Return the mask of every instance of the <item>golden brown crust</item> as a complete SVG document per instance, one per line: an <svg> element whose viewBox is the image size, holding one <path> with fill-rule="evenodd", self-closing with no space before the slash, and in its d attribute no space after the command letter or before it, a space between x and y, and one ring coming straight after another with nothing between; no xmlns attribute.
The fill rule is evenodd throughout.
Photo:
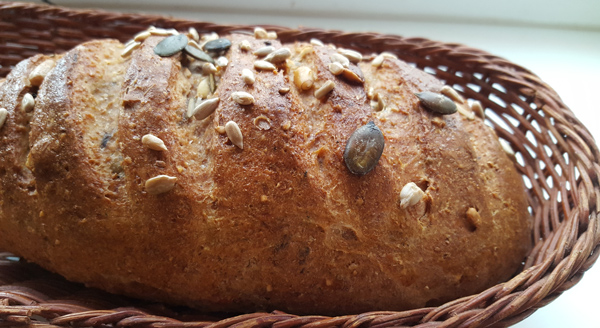
<svg viewBox="0 0 600 328"><path fill-rule="evenodd" d="M396 59L386 58L378 68L365 61L348 67L364 79L364 84L330 72L329 66L336 51L328 46L287 44L293 55L274 71L254 70L255 51L266 43L244 35L229 35L233 45L226 55L230 63L217 71L218 86L213 96L220 99L217 109L206 119L187 118L186 112L201 75L188 72L189 61L181 54L161 58L152 51L162 37L150 37L129 56L121 57L122 45L115 41L92 41L67 52L41 84L32 118L15 110L28 87L24 76L47 58L40 55L18 65L0 88L1 106L10 110L9 119L0 132L1 163L0 246L72 279L114 292L195 306L208 311L246 311L278 309L298 313L344 314L376 310L397 310L432 305L479 291L511 276L518 268L529 246L529 217L521 180L493 133L482 121L457 114L441 116L422 109L414 93L422 90L440 92L442 83ZM353 130L373 120L385 137L385 150L376 168L365 176L352 175L344 165L343 150ZM148 191L145 181L162 174L177 179L174 188L159 195ZM404 186L413 181L425 194L414 206L402 207L400 195ZM307 67L314 73L314 86L307 91L296 87L294 72L300 67ZM243 136L243 149L233 144L220 129L230 121L237 123ZM148 133L163 140L166 151L149 149L141 140ZM239 105L230 95L240 91L251 93L255 100L253 105ZM313 93L329 79L335 83L334 89L318 100ZM244 68L252 70L256 81L249 86L240 75ZM374 112L369 102L379 99L384 108ZM241 50L239 43L248 39L252 50ZM276 40L269 41L276 49L283 46Z"/></svg>

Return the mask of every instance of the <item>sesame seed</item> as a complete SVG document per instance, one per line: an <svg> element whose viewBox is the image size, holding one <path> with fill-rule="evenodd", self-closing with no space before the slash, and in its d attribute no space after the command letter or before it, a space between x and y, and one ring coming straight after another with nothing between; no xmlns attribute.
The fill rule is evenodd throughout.
<svg viewBox="0 0 600 328"><path fill-rule="evenodd" d="M134 50L138 48L141 44L140 42L134 42L125 47L121 54L122 57L126 57L130 55L133 51Z"/></svg>
<svg viewBox="0 0 600 328"><path fill-rule="evenodd" d="M255 81L255 77L252 71L248 69L243 69L241 74L242 78L247 85L252 85Z"/></svg>
<svg viewBox="0 0 600 328"><path fill-rule="evenodd" d="M256 27L254 30L254 35L256 39L266 39L268 38L268 34L266 30L265 29L260 27Z"/></svg>
<svg viewBox="0 0 600 328"><path fill-rule="evenodd" d="M358 52L353 50L345 49L340 48L340 49L336 50L339 51L337 52L349 59L351 62L356 63L360 62L362 59L362 54L361 54Z"/></svg>
<svg viewBox="0 0 600 328"><path fill-rule="evenodd" d="M8 113L7 109L3 108L0 108L0 128L2 128L7 118L8 114Z"/></svg>
<svg viewBox="0 0 600 328"><path fill-rule="evenodd" d="M216 66L221 67L225 67L227 66L229 61L228 60L226 57L221 56L217 58L215 62Z"/></svg>
<svg viewBox="0 0 600 328"><path fill-rule="evenodd" d="M187 113L188 117L194 116L197 120L203 120L209 116L215 111L218 106L220 99L218 98L210 98L212 99L207 99L200 102L196 104L193 111Z"/></svg>
<svg viewBox="0 0 600 328"><path fill-rule="evenodd" d="M251 45L249 41L247 40L242 40L239 45L240 49L244 51L248 51L251 50Z"/></svg>
<svg viewBox="0 0 600 328"><path fill-rule="evenodd" d="M253 52L254 55L258 57L261 57L266 56L274 51L275 51L275 47L271 46L266 46L261 48L260 48Z"/></svg>
<svg viewBox="0 0 600 328"><path fill-rule="evenodd" d="M188 30L188 32L192 40L197 41L195 42L199 41L200 37L197 31L194 27L190 27Z"/></svg>
<svg viewBox="0 0 600 328"><path fill-rule="evenodd" d="M334 63L330 63L328 66L330 72L335 75L339 75L343 73L344 69L344 67L338 62L332 62Z"/></svg>
<svg viewBox="0 0 600 328"><path fill-rule="evenodd" d="M145 183L145 189L148 193L156 195L167 192L173 189L178 178L165 175L159 175L149 179Z"/></svg>
<svg viewBox="0 0 600 328"><path fill-rule="evenodd" d="M142 141L143 145L150 149L158 151L167 151L167 148L164 143L163 140L151 134L147 134L142 137L141 141Z"/></svg>
<svg viewBox="0 0 600 328"><path fill-rule="evenodd" d="M350 62L348 58L340 54L336 53L330 56L330 60L333 62L337 62L341 64L342 66L346 68L349 67Z"/></svg>
<svg viewBox="0 0 600 328"><path fill-rule="evenodd" d="M40 86L43 81L48 73L53 69L55 62L51 59L47 59L39 65L29 74L28 78L32 86Z"/></svg>
<svg viewBox="0 0 600 328"><path fill-rule="evenodd" d="M371 63L372 66L375 67L380 67L382 65L385 58L383 55L379 55L375 57Z"/></svg>
<svg viewBox="0 0 600 328"><path fill-rule="evenodd" d="M310 68L306 66L302 66L294 71L294 82L298 89L304 91L308 90L312 88L314 84L314 74Z"/></svg>
<svg viewBox="0 0 600 328"><path fill-rule="evenodd" d="M238 92L233 92L231 95L232 100L241 105L249 105L254 104L255 99L252 95L246 92L242 91L236 91Z"/></svg>
<svg viewBox="0 0 600 328"><path fill-rule="evenodd" d="M264 60L276 64L283 62L289 58L291 57L291 52L289 48L280 48L270 53Z"/></svg>
<svg viewBox="0 0 600 328"><path fill-rule="evenodd" d="M272 63L262 60L258 60L254 62L254 68L258 70L275 70L276 68Z"/></svg>
<svg viewBox="0 0 600 328"><path fill-rule="evenodd" d="M225 128L226 134L229 139L233 144L241 149L243 149L243 136L241 131L238 125L234 121L230 121L226 123Z"/></svg>
<svg viewBox="0 0 600 328"><path fill-rule="evenodd" d="M315 91L314 96L319 99L322 98L334 89L335 85L334 81L328 80L318 89Z"/></svg>
<svg viewBox="0 0 600 328"><path fill-rule="evenodd" d="M217 72L217 68L211 63L204 63L202 66L202 71L203 75L208 75L213 74Z"/></svg>
<svg viewBox="0 0 600 328"><path fill-rule="evenodd" d="M29 112L33 109L35 105L35 101L33 97L30 93L28 93L24 95L21 103L21 110L25 112Z"/></svg>
<svg viewBox="0 0 600 328"><path fill-rule="evenodd" d="M446 85L441 89L441 93L445 95L453 100L462 104L465 102L464 98L453 88L447 85Z"/></svg>
<svg viewBox="0 0 600 328"><path fill-rule="evenodd" d="M142 42L150 36L151 36L151 32L147 31L143 31L135 35L133 39L136 42Z"/></svg>
<svg viewBox="0 0 600 328"><path fill-rule="evenodd" d="M324 46L324 43L318 39L314 38L313 37L310 41L310 44L318 46Z"/></svg>

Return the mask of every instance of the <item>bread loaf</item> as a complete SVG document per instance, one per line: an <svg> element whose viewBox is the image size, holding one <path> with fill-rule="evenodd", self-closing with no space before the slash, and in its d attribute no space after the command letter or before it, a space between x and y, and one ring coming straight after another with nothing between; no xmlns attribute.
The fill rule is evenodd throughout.
<svg viewBox="0 0 600 328"><path fill-rule="evenodd" d="M62 55L37 55L18 64L0 86L0 106L6 116L0 130L0 247L70 279L116 293L195 307L205 311L243 312L275 309L300 314L346 314L377 310L400 310L434 305L484 290L517 272L530 246L530 220L522 180L495 135L470 104L435 78L387 54L367 55L315 42L284 44L268 35L231 34L206 44L195 36L170 38L179 33L152 28L127 45L111 39L86 42ZM425 96L449 102L442 106Z"/></svg>

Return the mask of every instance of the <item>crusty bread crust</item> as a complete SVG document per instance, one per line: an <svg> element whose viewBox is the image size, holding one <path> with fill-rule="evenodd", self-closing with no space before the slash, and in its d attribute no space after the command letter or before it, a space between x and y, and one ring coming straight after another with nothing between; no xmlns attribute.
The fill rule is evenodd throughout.
<svg viewBox="0 0 600 328"><path fill-rule="evenodd" d="M228 35L233 44L226 54L230 64L219 70L215 96L221 99L215 112L203 121L185 116L189 99L195 97L199 74L188 70L189 59L180 54L159 58L152 50L164 37L151 36L128 56L122 58L123 44L110 40L88 42L55 59L56 64L37 91L28 81L29 73L49 56L36 56L19 64L0 87L0 107L8 109L8 119L0 130L0 249L11 251L71 279L113 292L196 307L208 311L251 311L276 309L298 313L344 314L378 310L399 310L433 305L477 292L508 278L518 270L530 245L530 219L521 179L493 133L481 120L458 113L442 116L425 110L413 94L423 90L439 92L443 84L431 76L389 56L377 67L365 61L349 67L363 76L364 84L330 72L332 47L299 43L286 45L293 55L275 71L254 70L255 55L238 47L246 39L255 51L266 43L246 35ZM344 147L353 131L372 120L383 132L386 147L375 169L365 175L352 175L343 162ZM174 189L157 195L146 191L145 181L160 174L177 178ZM314 71L314 88L305 91L295 86L294 71L303 65ZM400 192L411 181L425 193L414 206L401 207ZM243 148L233 145L221 128L230 120L236 122L243 135ZM147 133L161 138L168 151L151 150L140 141ZM20 109L21 100L28 91L37 93L34 111L27 113ZM230 96L237 91L249 92L256 99L252 105L239 105ZM336 87L319 100L313 92L330 79ZM374 93L386 105L382 111L373 111L370 104ZM246 68L254 71L255 84L246 84L240 73ZM277 49L283 46L276 40L267 41Z"/></svg>

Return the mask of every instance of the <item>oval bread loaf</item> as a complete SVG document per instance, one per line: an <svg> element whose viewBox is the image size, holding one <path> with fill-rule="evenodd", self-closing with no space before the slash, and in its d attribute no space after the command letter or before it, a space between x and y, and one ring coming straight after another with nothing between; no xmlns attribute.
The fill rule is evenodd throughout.
<svg viewBox="0 0 600 328"><path fill-rule="evenodd" d="M155 47L172 33L151 29L126 46L115 40L90 41L60 56L39 55L19 63L0 86L0 103L5 118L0 130L0 247L75 281L117 293L196 307L206 311L240 312L276 309L301 314L344 314L378 310L400 310L434 305L483 290L517 273L530 245L530 220L522 180L494 134L460 96L429 75L387 54L369 57L316 42L283 45L277 40L232 33L210 44L209 58L198 52L213 34L197 40L191 33L187 48L170 56L156 54ZM344 153L348 140L358 128L366 125L381 132L385 144L380 157L369 154L356 175L348 169ZM457 113L442 115L430 109L414 94L426 91L446 95ZM380 136L369 139L381 146Z"/></svg>

